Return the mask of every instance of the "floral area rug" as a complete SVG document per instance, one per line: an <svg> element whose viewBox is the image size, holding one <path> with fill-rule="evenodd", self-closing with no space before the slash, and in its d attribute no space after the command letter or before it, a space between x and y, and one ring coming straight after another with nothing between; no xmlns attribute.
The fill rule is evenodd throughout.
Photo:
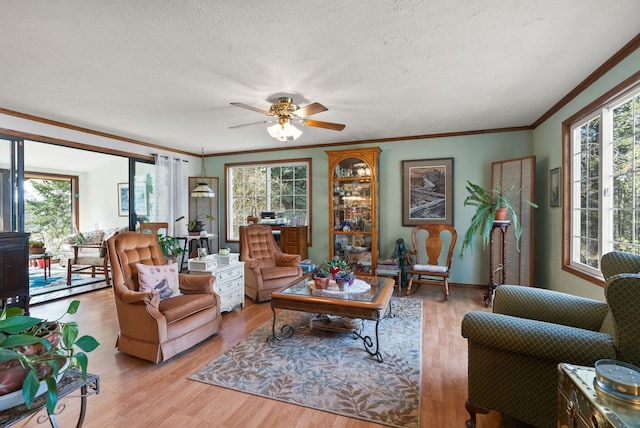
<svg viewBox="0 0 640 428"><path fill-rule="evenodd" d="M276 331L284 324L303 327L289 338L269 343L265 340L271 332L272 321L267 322L235 346L191 376L190 379L260 396L373 422L394 427L419 427L422 320L422 302L416 299L404 298L391 298L394 317L383 319L379 326L380 348L384 362L379 362L365 351L362 340L354 338L353 334L312 330L308 327L313 314L291 311L282 311L277 315ZM375 322L367 320L362 334L375 337Z"/></svg>

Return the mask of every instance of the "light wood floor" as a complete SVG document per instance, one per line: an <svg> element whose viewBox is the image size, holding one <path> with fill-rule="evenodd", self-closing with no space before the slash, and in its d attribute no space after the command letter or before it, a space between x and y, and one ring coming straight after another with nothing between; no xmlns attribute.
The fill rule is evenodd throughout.
<svg viewBox="0 0 640 428"><path fill-rule="evenodd" d="M89 371L100 376L100 394L89 398L85 427L351 427L360 428L381 426L375 424L229 390L189 380L188 376L241 340L249 333L270 319L272 315L269 303L255 304L248 299L245 308L223 315L223 327L220 334L158 366L118 352L113 348L118 330L111 288L73 297L82 301L78 313L73 318L80 320L81 334L91 334L101 342L101 346L90 355ZM486 311L482 296L485 289L462 286L452 286L449 300L445 301L440 287L423 285L417 292L407 297L423 300L423 349L421 417L423 427L464 427L468 415L465 410L467 350L466 340L460 335L460 323L465 313L474 310ZM65 311L71 298L32 306L32 316L56 318ZM74 426L73 418L79 399L65 400L67 408L58 418L61 427ZM501 422L500 414L478 415L478 428L500 427ZM34 420L26 426L37 426ZM372 358L372 370L376 363Z"/></svg>

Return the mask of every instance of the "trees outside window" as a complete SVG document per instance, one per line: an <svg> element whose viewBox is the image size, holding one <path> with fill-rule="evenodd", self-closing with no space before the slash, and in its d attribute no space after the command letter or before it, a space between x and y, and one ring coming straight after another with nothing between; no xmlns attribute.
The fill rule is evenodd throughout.
<svg viewBox="0 0 640 428"><path fill-rule="evenodd" d="M226 164L227 190L229 201L227 208L227 240L239 240L239 226L247 224L247 217L254 212L258 215L264 211L282 211L286 220L299 216L309 217L310 182L310 160L285 161L254 164Z"/></svg>
<svg viewBox="0 0 640 428"><path fill-rule="evenodd" d="M73 232L72 211L72 178L29 178L25 173L25 230L34 234L41 234L44 238L47 251L55 255L59 254L63 237Z"/></svg>
<svg viewBox="0 0 640 428"><path fill-rule="evenodd" d="M572 123L570 130L570 218L570 266L589 275L600 276L600 260L603 254L615 250L640 253L640 85L636 84L632 89L598 106Z"/></svg>

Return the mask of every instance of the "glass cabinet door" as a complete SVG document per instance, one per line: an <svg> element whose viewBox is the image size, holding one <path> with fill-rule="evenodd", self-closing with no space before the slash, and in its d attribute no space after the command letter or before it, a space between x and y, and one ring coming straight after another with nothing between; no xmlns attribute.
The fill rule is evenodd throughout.
<svg viewBox="0 0 640 428"><path fill-rule="evenodd" d="M377 240L377 161L379 148L339 151L327 151L330 158L329 166L330 182L331 241L332 245L330 252L331 258L338 256L344 258L349 263L351 270L357 273L370 274L375 273L375 267L378 257Z"/></svg>

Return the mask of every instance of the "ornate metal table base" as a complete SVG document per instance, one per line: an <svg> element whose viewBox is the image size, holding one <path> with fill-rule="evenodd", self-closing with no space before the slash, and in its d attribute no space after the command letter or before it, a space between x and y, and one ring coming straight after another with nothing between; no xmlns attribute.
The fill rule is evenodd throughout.
<svg viewBox="0 0 640 428"><path fill-rule="evenodd" d="M99 376L87 373L86 379L83 379L81 373L70 369L65 371L62 378L58 383L59 399L60 401L64 397L75 397L73 393L79 390L81 402L80 407L80 413L75 427L82 427L86 415L87 397L99 393ZM35 399L31 409L27 409L26 405L20 405L0 412L0 426L7 426L26 418L32 418L37 415L36 420L37 424L43 424L48 421L53 428L59 428L55 417L61 414L66 408L66 404L59 402L53 413L50 413L38 415L39 411L45 409L46 401L46 393Z"/></svg>
<svg viewBox="0 0 640 428"><path fill-rule="evenodd" d="M358 327L348 327L342 322L338 323L330 320L326 323L318 322L314 323L314 320L320 320L320 317L313 318L310 324L297 327L290 324L283 325L280 329L280 334L276 334L276 322L277 314L274 307L272 309L273 315L272 330L271 334L267 337L267 343L272 343L278 340L286 339L292 337L295 331L310 327L330 331L335 331L348 333L352 333L354 337L362 340L365 349L371 356L376 358L380 362L384 361L379 349L379 324L382 319L396 316L392 312L392 306L390 302L384 311L384 315L370 321L375 321L375 338L362 334L365 324L367 320L363 320Z"/></svg>

